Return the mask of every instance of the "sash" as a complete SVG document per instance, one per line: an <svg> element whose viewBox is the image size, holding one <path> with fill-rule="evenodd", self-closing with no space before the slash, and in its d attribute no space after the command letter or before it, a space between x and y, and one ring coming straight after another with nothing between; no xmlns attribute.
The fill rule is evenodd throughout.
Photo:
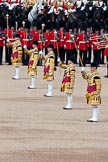
<svg viewBox="0 0 108 162"><path fill-rule="evenodd" d="M66 76L66 77L63 78L62 83L66 83L71 81L71 78Z"/></svg>
<svg viewBox="0 0 108 162"><path fill-rule="evenodd" d="M31 60L30 62L29 60L28 66L32 65L30 66L32 66L33 64L33 60Z"/></svg>
<svg viewBox="0 0 108 162"><path fill-rule="evenodd" d="M50 69L50 65L46 66L44 66L44 73L48 73Z"/></svg>
<svg viewBox="0 0 108 162"><path fill-rule="evenodd" d="M91 85L93 86L88 86L87 88L87 92L90 93L96 91L96 85Z"/></svg>
<svg viewBox="0 0 108 162"><path fill-rule="evenodd" d="M11 54L11 56L14 60L14 58L18 58L18 52L15 52Z"/></svg>

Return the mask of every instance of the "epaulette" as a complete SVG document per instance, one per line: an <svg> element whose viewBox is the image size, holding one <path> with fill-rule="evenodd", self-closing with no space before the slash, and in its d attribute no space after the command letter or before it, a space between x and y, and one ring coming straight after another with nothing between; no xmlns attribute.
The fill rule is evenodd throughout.
<svg viewBox="0 0 108 162"><path fill-rule="evenodd" d="M98 72L94 72L91 76L92 77L96 79L96 78L99 79L100 79L100 76Z"/></svg>
<svg viewBox="0 0 108 162"><path fill-rule="evenodd" d="M48 53L49 57L51 58L55 58L54 52L52 51Z"/></svg>

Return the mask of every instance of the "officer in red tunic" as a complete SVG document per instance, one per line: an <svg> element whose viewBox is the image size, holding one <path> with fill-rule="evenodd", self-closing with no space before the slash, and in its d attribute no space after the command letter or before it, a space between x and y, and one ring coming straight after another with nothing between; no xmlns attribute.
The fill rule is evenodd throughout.
<svg viewBox="0 0 108 162"><path fill-rule="evenodd" d="M74 57L75 59L76 45L75 40L75 36L72 32L72 28L70 27L68 32L65 34L64 38L65 42L66 54L66 64L67 64L70 57Z"/></svg>
<svg viewBox="0 0 108 162"><path fill-rule="evenodd" d="M32 44L37 38L37 34L38 30L36 26L34 26L34 27L30 29L30 33L31 33L33 39Z"/></svg>
<svg viewBox="0 0 108 162"><path fill-rule="evenodd" d="M59 39L58 43L59 51L59 56L62 62L66 61L65 60L65 52L64 43L65 45L64 37L65 33L63 24L61 24L59 31L58 29L58 34L60 38Z"/></svg>
<svg viewBox="0 0 108 162"><path fill-rule="evenodd" d="M80 32L77 37L78 44L79 48L79 54L83 64L83 66L86 66L87 56L87 51L88 47L87 46L89 39L86 33L86 28L85 24L82 24L80 27ZM81 66L81 63L79 59L79 66Z"/></svg>
<svg viewBox="0 0 108 162"><path fill-rule="evenodd" d="M43 39L44 35L43 35L41 26L38 26L38 28L36 32L35 31L33 38L34 36L34 40L38 41L38 47L39 53L43 53L43 50L44 46ZM38 63L38 65L42 66L40 65L42 65L42 61L40 57Z"/></svg>
<svg viewBox="0 0 108 162"><path fill-rule="evenodd" d="M35 38L38 42L38 49L39 51L43 49L42 34L42 30L40 29L42 28L38 29L37 33L35 33Z"/></svg>
<svg viewBox="0 0 108 162"><path fill-rule="evenodd" d="M30 32L30 25L28 21L26 23L25 21L25 26L23 22L23 25L24 27L22 32L21 33L21 38L22 46L23 48L25 44L27 46L28 47L26 48L30 50L32 47L32 40L33 42L32 34ZM29 61L29 55L25 55L24 52L24 47L23 49L23 65L27 65Z"/></svg>
<svg viewBox="0 0 108 162"><path fill-rule="evenodd" d="M55 66L57 66L57 62L58 52L58 43L59 37L57 32L55 28L54 27L53 31L50 32L50 41L54 48L53 50L55 55Z"/></svg>
<svg viewBox="0 0 108 162"><path fill-rule="evenodd" d="M50 30L51 32L50 28L50 24L48 22L46 25L46 31L44 32L45 44L45 56L47 53L47 48L50 43L51 45L50 38Z"/></svg>

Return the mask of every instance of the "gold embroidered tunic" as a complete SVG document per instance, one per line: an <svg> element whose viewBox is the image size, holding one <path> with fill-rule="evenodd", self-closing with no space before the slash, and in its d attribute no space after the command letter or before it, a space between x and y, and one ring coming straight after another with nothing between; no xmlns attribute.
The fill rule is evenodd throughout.
<svg viewBox="0 0 108 162"><path fill-rule="evenodd" d="M44 54L42 57L43 60L45 60L45 63L43 73L43 79L50 80L48 81L54 80L54 76L55 64L55 56L53 51L51 51L45 56Z"/></svg>
<svg viewBox="0 0 108 162"><path fill-rule="evenodd" d="M30 56L30 57L28 65L28 75L33 76L37 75L37 67L39 56L38 49L36 48L38 47L34 48L30 50L26 49L24 50L25 54L31 55Z"/></svg>
<svg viewBox="0 0 108 162"><path fill-rule="evenodd" d="M73 63L69 64L70 65L63 64L60 62L59 64L61 68L65 69L63 78L61 88L61 92L72 93L73 93L75 80L75 67Z"/></svg>
<svg viewBox="0 0 108 162"><path fill-rule="evenodd" d="M100 95L101 91L101 85L102 87L101 82L101 78L98 72L97 71L96 69L95 71L94 71L91 73L86 73L84 70L82 73L82 77L87 80L88 83L86 95L85 96L87 100L87 103L93 105L97 105L101 104L101 99Z"/></svg>

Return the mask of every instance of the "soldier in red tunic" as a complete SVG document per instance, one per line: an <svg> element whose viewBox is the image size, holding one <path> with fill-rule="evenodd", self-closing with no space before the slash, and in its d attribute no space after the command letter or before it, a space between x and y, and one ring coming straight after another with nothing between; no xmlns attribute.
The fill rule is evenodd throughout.
<svg viewBox="0 0 108 162"><path fill-rule="evenodd" d="M70 27L68 32L65 34L64 38L65 42L66 56L66 65L68 63L68 59L71 57L74 57L75 59L76 47L75 36L72 32L72 28Z"/></svg>
<svg viewBox="0 0 108 162"><path fill-rule="evenodd" d="M31 49L32 47L32 39L33 41L32 34L30 32L30 24L27 22L29 21L25 22L25 26L23 23L23 27L24 27L22 32L21 33L21 38L22 46L23 48L25 44L27 47L27 49ZM24 48L23 51L23 65L27 65L29 61L29 55L24 55Z"/></svg>
<svg viewBox="0 0 108 162"><path fill-rule="evenodd" d="M50 40L50 24L48 22L46 25L46 31L44 32L45 44L45 56L47 53L47 48L50 43L51 43Z"/></svg>
<svg viewBox="0 0 108 162"><path fill-rule="evenodd" d="M65 44L64 37L65 32L64 34L65 31L64 30L64 25L63 27L61 23L60 29L58 30L58 34L60 38L59 39L58 43L59 51L59 56L62 62L66 61L65 60L65 53L64 42Z"/></svg>
<svg viewBox="0 0 108 162"><path fill-rule="evenodd" d="M83 64L83 66L86 66L87 61L86 63L87 59L87 51L88 47L87 46L89 38L88 37L86 33L86 27L84 23L80 28L80 32L77 37L78 44L79 48L79 54ZM81 66L80 59L79 61L79 66Z"/></svg>
<svg viewBox="0 0 108 162"><path fill-rule="evenodd" d="M53 50L55 55L55 66L57 66L57 62L58 52L58 41L59 39L57 31L54 29L52 29L54 30L50 32L50 41L54 48Z"/></svg>

